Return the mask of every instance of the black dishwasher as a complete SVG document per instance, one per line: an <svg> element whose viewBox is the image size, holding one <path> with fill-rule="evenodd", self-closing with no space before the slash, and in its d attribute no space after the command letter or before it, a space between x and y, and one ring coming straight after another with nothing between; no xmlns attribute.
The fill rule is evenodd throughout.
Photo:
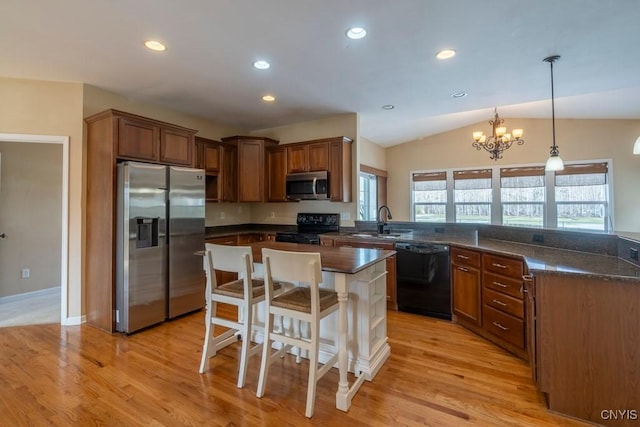
<svg viewBox="0 0 640 427"><path fill-rule="evenodd" d="M431 244L397 243L395 247L397 254L397 294L398 310L403 311L451 320L450 266L449 249L448 245Z"/></svg>

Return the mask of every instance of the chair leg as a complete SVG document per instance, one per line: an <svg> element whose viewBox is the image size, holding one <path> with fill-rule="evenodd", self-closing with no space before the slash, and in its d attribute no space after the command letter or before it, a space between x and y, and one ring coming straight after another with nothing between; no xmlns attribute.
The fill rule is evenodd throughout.
<svg viewBox="0 0 640 427"><path fill-rule="evenodd" d="M311 348L309 352L309 361L310 359L307 393L307 397L305 415L308 419L313 416L316 390L316 384L318 380L318 368L319 346L319 322L317 319L310 323L310 328Z"/></svg>
<svg viewBox="0 0 640 427"><path fill-rule="evenodd" d="M246 375L250 349L251 345L251 337L252 321L253 319L251 307L243 307L244 315L244 323L241 332L242 338L241 357L239 367L237 386L239 388L244 388Z"/></svg>
<svg viewBox="0 0 640 427"><path fill-rule="evenodd" d="M210 301L205 318L205 338L203 346L201 361L199 371L202 375L208 369L209 359L216 355L216 346L214 334L215 325L212 324L211 319L216 313L216 304L214 301Z"/></svg>
<svg viewBox="0 0 640 427"><path fill-rule="evenodd" d="M265 318L263 347L259 379L256 395L260 399L264 394L270 362L270 356L272 343L271 336L272 328L273 330L274 315L267 312Z"/></svg>

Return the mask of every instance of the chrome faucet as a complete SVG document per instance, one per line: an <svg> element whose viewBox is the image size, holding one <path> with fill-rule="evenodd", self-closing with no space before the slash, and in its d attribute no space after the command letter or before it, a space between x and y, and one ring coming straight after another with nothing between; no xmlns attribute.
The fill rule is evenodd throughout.
<svg viewBox="0 0 640 427"><path fill-rule="evenodd" d="M378 234L383 234L385 231L385 226L387 225L386 220L387 219L392 219L392 215L387 205L382 205L378 208L377 217L377 230ZM386 208L387 216L386 214L386 218L383 222L381 219L381 211Z"/></svg>

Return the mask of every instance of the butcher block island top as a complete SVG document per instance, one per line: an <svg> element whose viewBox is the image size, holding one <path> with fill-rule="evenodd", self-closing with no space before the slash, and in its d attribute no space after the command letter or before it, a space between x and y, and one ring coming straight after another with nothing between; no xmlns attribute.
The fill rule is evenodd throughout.
<svg viewBox="0 0 640 427"><path fill-rule="evenodd" d="M322 270L325 271L348 274L355 274L380 261L394 255L396 252L392 250L371 249L365 248L337 247L281 242L264 241L262 242L251 243L254 262L258 263L262 263L262 248L266 248L278 250L300 252L309 252L320 253L321 258Z"/></svg>

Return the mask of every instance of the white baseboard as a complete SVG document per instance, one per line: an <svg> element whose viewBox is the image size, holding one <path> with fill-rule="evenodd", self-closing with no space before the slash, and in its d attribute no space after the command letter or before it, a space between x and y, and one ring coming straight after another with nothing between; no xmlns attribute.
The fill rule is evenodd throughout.
<svg viewBox="0 0 640 427"><path fill-rule="evenodd" d="M40 290L2 297L0 299L0 304L18 301L38 296L43 296L51 294L59 293L61 290L60 286L56 286L58 287L53 287Z"/></svg>
<svg viewBox="0 0 640 427"><path fill-rule="evenodd" d="M86 322L86 317L87 316L84 315L80 316L76 316L68 317L62 321L61 320L61 325L67 326L78 325L79 325Z"/></svg>

